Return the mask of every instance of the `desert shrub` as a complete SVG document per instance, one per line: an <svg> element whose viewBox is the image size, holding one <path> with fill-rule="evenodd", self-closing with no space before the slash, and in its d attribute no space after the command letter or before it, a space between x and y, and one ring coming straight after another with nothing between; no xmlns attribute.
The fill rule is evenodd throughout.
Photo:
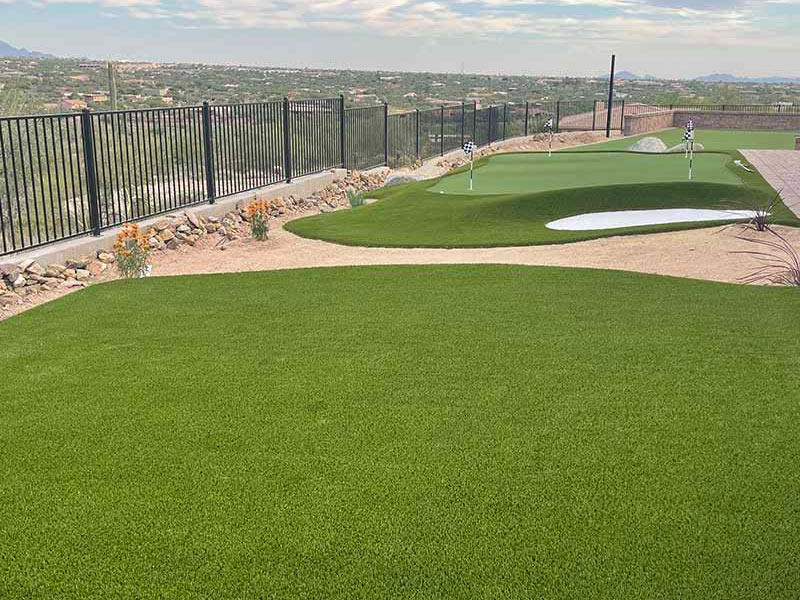
<svg viewBox="0 0 800 600"><path fill-rule="evenodd" d="M800 251L794 248L790 242L776 231L772 229L767 229L770 235L768 239L738 236L739 239L760 247L760 249L738 251L737 254L744 254L756 258L762 265L748 275L739 280L745 283L753 283L764 282L787 286L800 287Z"/></svg>
<svg viewBox="0 0 800 600"><path fill-rule="evenodd" d="M779 191L774 197L769 200L759 200L755 199L732 201L725 202L722 206L722 210L744 210L752 212L753 215L747 223L748 226L760 232L769 231L771 222L771 214L776 206L781 200L781 192Z"/></svg>
<svg viewBox="0 0 800 600"><path fill-rule="evenodd" d="M363 194L351 191L347 191L347 198L351 208L359 207L365 204L365 199Z"/></svg>
<svg viewBox="0 0 800 600"><path fill-rule="evenodd" d="M122 277L128 278L145 277L149 272L148 262L151 250L149 243L136 224L125 224L118 235L113 248L117 270Z"/></svg>
<svg viewBox="0 0 800 600"><path fill-rule="evenodd" d="M264 241L268 239L269 233L269 214L270 204L268 200L255 200L247 206L247 213L251 226L252 236L259 241Z"/></svg>

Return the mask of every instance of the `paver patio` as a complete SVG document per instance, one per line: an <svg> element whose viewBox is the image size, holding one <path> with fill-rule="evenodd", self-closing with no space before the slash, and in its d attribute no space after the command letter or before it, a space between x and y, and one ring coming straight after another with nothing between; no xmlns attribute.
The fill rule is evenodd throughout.
<svg viewBox="0 0 800 600"><path fill-rule="evenodd" d="M784 202L796 215L800 216L800 151L784 150L740 150L747 159L776 190L781 191Z"/></svg>

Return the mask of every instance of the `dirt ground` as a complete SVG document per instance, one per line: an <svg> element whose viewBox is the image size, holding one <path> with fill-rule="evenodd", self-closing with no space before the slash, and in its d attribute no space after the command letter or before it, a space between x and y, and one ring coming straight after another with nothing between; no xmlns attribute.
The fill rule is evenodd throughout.
<svg viewBox="0 0 800 600"><path fill-rule="evenodd" d="M336 266L423 264L504 264L612 269L733 283L752 272L759 264L753 257L733 253L740 250L753 250L752 245L737 239L738 228L711 228L645 235L613 237L571 244L477 249L419 249L354 247L301 238L283 229L280 223L274 223L269 241L259 242L248 238L232 242L224 251L216 247L214 238L205 238L194 247L183 246L173 251L155 252L153 256L153 275L158 276L237 272ZM22 305L10 306L0 313L1 320L74 291L59 289L47 293L29 297ZM800 247L800 229L777 227L778 231L796 247ZM91 285L116 278L111 268L109 273L94 280Z"/></svg>

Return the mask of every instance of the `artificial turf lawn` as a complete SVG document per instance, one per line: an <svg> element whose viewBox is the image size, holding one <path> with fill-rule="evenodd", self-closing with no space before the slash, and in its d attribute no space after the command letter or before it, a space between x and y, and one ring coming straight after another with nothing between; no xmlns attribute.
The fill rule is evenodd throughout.
<svg viewBox="0 0 800 600"><path fill-rule="evenodd" d="M660 155L613 152L586 152L576 153L560 152L550 157L545 153L510 153L493 156L487 161L481 161L479 168L475 170L473 190L469 191L469 170L461 170L449 176L438 179L427 191L435 193L477 196L503 194L530 194L562 189L614 185L683 182L688 181L688 163L682 154ZM735 172L725 167L730 160L729 154L709 152L696 156L693 167L693 181L700 182L739 185L741 181Z"/></svg>
<svg viewBox="0 0 800 600"><path fill-rule="evenodd" d="M714 130L701 128L696 130L696 142L702 144L706 151L731 151L747 149L775 149L794 150L796 132L780 131L754 131ZM601 144L593 144L580 148L569 149L574 151L626 150L635 142L645 137L657 137L663 140L669 148L683 143L684 129L674 128L668 130L631 137L618 138Z"/></svg>
<svg viewBox="0 0 800 600"><path fill-rule="evenodd" d="M0 359L4 374L0 420L0 597L40 599L260 598L485 598L597 599L644 598L795 600L800 594L800 414L798 396L800 295L789 289L736 286L616 272L500 266L344 268L154 279L97 285L0 323Z"/></svg>
<svg viewBox="0 0 800 600"><path fill-rule="evenodd" d="M704 153L697 158L698 168L705 177L718 183L678 181L655 183L659 172L656 166L663 165L664 171L687 169L683 156L645 156L621 152L569 153L563 152L550 158L541 153L517 153L492 156L477 162L476 178L482 191L488 188L521 190L526 184L539 191L535 193L436 193L436 189L454 191L466 184L467 173L462 169L440 179L381 189L369 194L383 201L349 211L340 211L296 220L285 224L285 228L301 236L350 245L416 247L480 247L563 243L619 235L657 232L712 226L709 222L667 224L592 231L555 231L546 228L547 222L577 214L613 210L673 208L715 208L738 203L766 205L776 193L758 173L749 173L733 164L738 153ZM778 203L772 211L774 222L796 226L800 222L784 204ZM573 166L591 165L590 175ZM639 178L651 183L630 184ZM581 187L585 182L596 187ZM606 185L598 185L605 177Z"/></svg>

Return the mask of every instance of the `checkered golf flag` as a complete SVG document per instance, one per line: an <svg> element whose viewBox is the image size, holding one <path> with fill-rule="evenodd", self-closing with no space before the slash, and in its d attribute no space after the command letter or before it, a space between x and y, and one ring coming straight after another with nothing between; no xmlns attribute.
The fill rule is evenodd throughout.
<svg viewBox="0 0 800 600"><path fill-rule="evenodd" d="M686 125L686 129L687 133L689 133L693 132L695 128L692 120L689 120L687 124Z"/></svg>
<svg viewBox="0 0 800 600"><path fill-rule="evenodd" d="M466 141L463 146L463 150L465 154L469 155L473 154L475 149L475 145L473 141Z"/></svg>
<svg viewBox="0 0 800 600"><path fill-rule="evenodd" d="M549 118L545 123L544 127L546 131L552 131L554 124L554 120L553 118Z"/></svg>
<svg viewBox="0 0 800 600"><path fill-rule="evenodd" d="M694 140L694 131L693 129L691 130L687 130L683 137L683 141L688 142Z"/></svg>

